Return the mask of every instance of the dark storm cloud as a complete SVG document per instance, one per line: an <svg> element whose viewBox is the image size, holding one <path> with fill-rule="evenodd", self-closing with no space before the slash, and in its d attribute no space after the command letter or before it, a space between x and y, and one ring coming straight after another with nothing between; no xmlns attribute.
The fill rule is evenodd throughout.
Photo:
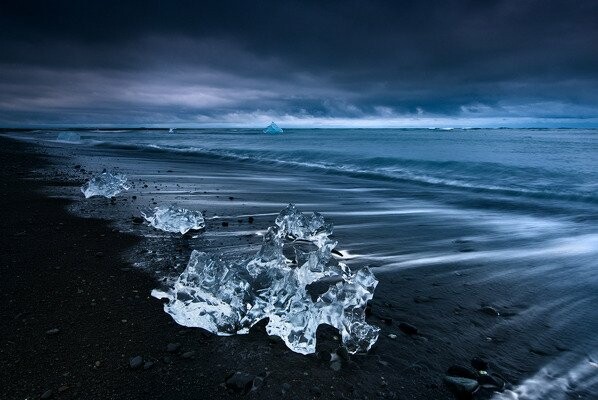
<svg viewBox="0 0 598 400"><path fill-rule="evenodd" d="M302 1L176 2L153 1L135 2L123 1L84 2L70 1L10 2L0 8L0 120L3 124L67 123L231 123L250 124L274 117L298 124L312 119L321 122L363 120L422 122L459 119L476 121L486 119L493 124L518 119L528 124L535 120L552 119L562 125L561 119L596 122L598 102L598 17L598 1L338 1Z"/></svg>

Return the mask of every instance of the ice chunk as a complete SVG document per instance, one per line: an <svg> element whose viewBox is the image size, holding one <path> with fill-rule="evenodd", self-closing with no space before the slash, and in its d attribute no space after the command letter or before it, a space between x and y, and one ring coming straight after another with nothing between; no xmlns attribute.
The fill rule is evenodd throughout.
<svg viewBox="0 0 598 400"><path fill-rule="evenodd" d="M194 250L185 270L169 289L152 291L154 297L168 299L164 307L177 323L191 327L200 327L219 335L244 334L258 321L268 318L267 334L279 336L291 350L304 354L315 352L317 327L322 323L331 325L340 331L343 343L351 353L369 350L378 338L379 328L369 325L365 320L365 308L378 282L368 267L353 271L330 255L337 243L329 238L333 228L317 213L307 216L298 211L294 205L289 205L276 217L276 224L267 230L261 249L253 258L235 262ZM323 285L326 290L314 300L308 290L308 285L315 283ZM291 246L295 253L294 261L288 260L283 252L285 245ZM309 248L300 248L307 243Z"/></svg>
<svg viewBox="0 0 598 400"><path fill-rule="evenodd" d="M81 138L79 134L75 132L60 132L57 137L56 141L62 142L77 143L81 141Z"/></svg>
<svg viewBox="0 0 598 400"><path fill-rule="evenodd" d="M272 122L271 123L271 124L262 131L265 133L283 133L283 131L276 123Z"/></svg>
<svg viewBox="0 0 598 400"><path fill-rule="evenodd" d="M152 215L149 216L142 212L143 217L155 228L168 232L179 232L183 235L190 230L197 230L205 227L205 222L201 213L197 211L193 211L173 206L168 207L156 207Z"/></svg>
<svg viewBox="0 0 598 400"><path fill-rule="evenodd" d="M167 132L171 133L175 133L175 128L169 128L169 131Z"/></svg>
<svg viewBox="0 0 598 400"><path fill-rule="evenodd" d="M128 190L127 179L123 174L112 174L107 172L103 172L82 185L81 190L87 199L93 196L103 196L108 198L112 197L125 190Z"/></svg>

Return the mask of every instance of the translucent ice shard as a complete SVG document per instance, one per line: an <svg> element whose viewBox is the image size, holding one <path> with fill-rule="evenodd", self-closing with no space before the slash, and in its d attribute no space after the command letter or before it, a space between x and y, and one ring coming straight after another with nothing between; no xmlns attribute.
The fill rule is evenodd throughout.
<svg viewBox="0 0 598 400"><path fill-rule="evenodd" d="M152 215L149 216L142 212L143 217L155 228L168 232L179 232L183 235L190 230L197 230L205 227L205 222L203 216L200 212L185 209L174 206L168 207L156 207Z"/></svg>
<svg viewBox="0 0 598 400"><path fill-rule="evenodd" d="M283 131L276 123L272 122L271 123L271 124L262 131L265 133L283 133Z"/></svg>
<svg viewBox="0 0 598 400"><path fill-rule="evenodd" d="M378 282L368 267L353 271L332 257L331 252L337 243L329 238L333 228L317 213L307 216L298 211L295 206L289 205L276 217L276 224L267 231L261 248L253 258L235 262L225 260L194 250L186 269L169 289L152 291L153 296L169 300L164 307L177 323L191 327L200 327L219 335L243 334L259 321L268 317L267 334L279 336L291 350L304 354L315 352L317 327L322 323L331 325L340 331L343 343L351 353L369 350L378 338L379 329L365 322L365 308ZM312 284L324 285L323 292L314 299L307 288ZM294 260L288 260L283 250L294 250Z"/></svg>
<svg viewBox="0 0 598 400"><path fill-rule="evenodd" d="M75 132L60 132L57 137L56 141L62 142L77 143L81 141L81 138L79 134Z"/></svg>
<svg viewBox="0 0 598 400"><path fill-rule="evenodd" d="M127 179L124 175L118 174L113 175L113 174L107 172L103 172L82 185L81 190L87 199L93 196L101 196L109 198L115 196L119 193L125 190L128 190Z"/></svg>

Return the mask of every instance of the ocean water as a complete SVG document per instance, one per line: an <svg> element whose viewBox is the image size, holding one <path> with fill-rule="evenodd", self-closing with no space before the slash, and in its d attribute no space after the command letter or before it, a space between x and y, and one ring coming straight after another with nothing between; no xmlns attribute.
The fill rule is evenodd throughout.
<svg viewBox="0 0 598 400"><path fill-rule="evenodd" d="M496 369L512 383L507 393L491 395L498 399L539 399L598 398L598 216L598 130L496 129L447 130L371 129L286 130L282 135L265 135L260 130L240 129L164 130L78 130L72 141L57 140L60 130L45 130L9 133L13 137L34 141L61 156L68 172L76 162L92 173L106 169L126 173L134 184L117 209L107 203L82 201L76 187L67 188L59 194L76 200L73 212L113 219L118 227L148 238L151 256L137 249L130 256L138 265L164 277L180 272L189 253L162 234L129 223L130 216L155 205L176 204L206 212L207 231L188 240L187 247L234 256L249 254L259 246L260 235L286 203L294 203L304 211L318 211L335 224L335 237L350 266L370 265L381 282L374 299L377 306L394 305L385 312L397 320L413 323L426 333L426 344L396 349L397 344L381 340L380 347L396 365L421 358L422 346L426 346L428 370L436 379L451 363L468 364L468 358L479 355L489 358ZM478 310L489 304L502 314L491 319ZM247 216L255 217L255 224L247 224Z"/></svg>

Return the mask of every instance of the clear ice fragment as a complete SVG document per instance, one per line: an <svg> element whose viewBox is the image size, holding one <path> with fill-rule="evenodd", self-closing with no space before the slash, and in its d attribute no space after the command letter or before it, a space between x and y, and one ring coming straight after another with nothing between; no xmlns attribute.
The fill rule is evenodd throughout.
<svg viewBox="0 0 598 400"><path fill-rule="evenodd" d="M103 172L85 183L80 189L87 199L93 196L101 196L109 198L115 196L124 190L128 190L127 179L123 174L112 174L107 172Z"/></svg>
<svg viewBox="0 0 598 400"><path fill-rule="evenodd" d="M81 138L79 134L75 132L60 132L58 135L56 140L59 142L62 142L77 143L81 141Z"/></svg>
<svg viewBox="0 0 598 400"><path fill-rule="evenodd" d="M270 133L268 134L277 133L283 133L283 131L276 123L272 122L271 123L271 124L262 131L265 133Z"/></svg>
<svg viewBox="0 0 598 400"><path fill-rule="evenodd" d="M184 234L190 230L197 230L205 228L205 222L203 216L200 212L177 207L175 206L171 206L169 207L155 207L152 215L147 215L142 212L143 217L154 227L164 231Z"/></svg>
<svg viewBox="0 0 598 400"><path fill-rule="evenodd" d="M194 250L185 270L167 290L153 290L152 296L169 300L164 307L177 323L190 327L200 327L219 335L244 334L260 320L269 319L266 329L268 334L279 336L291 350L303 354L314 353L316 348L316 332L319 324L328 324L340 330L343 345L352 353L369 350L378 338L380 329L365 322L365 309L368 301L372 299L378 281L368 267L353 271L332 257L331 252L337 243L329 238L334 228L317 213L307 216L298 211L294 205L290 205L277 216L275 225L268 229L261 248L254 257L240 261L230 261ZM326 290L314 300L306 287L314 283L322 284ZM295 250L295 260L288 260L283 251L285 244Z"/></svg>

